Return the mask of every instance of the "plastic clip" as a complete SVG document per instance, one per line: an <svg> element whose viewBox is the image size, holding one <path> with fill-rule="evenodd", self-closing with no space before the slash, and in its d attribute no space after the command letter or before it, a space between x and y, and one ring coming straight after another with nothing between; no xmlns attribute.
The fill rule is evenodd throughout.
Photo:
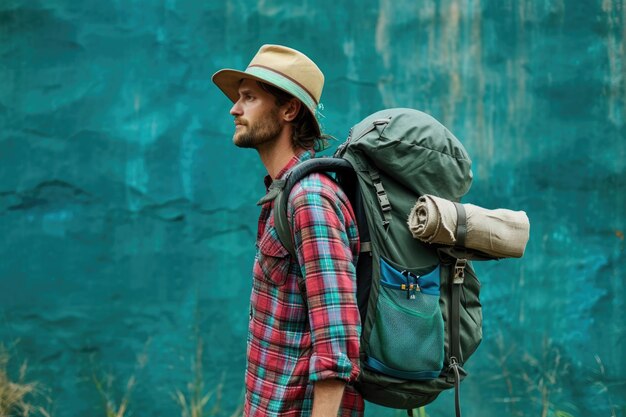
<svg viewBox="0 0 626 417"><path fill-rule="evenodd" d="M401 289L407 291L407 299L412 299L410 300L416 299L416 293L421 291L418 281L419 277L411 272L404 270L406 271L402 271L402 275L404 275L406 279L406 284L401 284ZM414 283L411 283L410 277L414 278Z"/></svg>
<svg viewBox="0 0 626 417"><path fill-rule="evenodd" d="M465 275L465 270L467 263L467 259L456 259L454 267L454 272L453 283L456 284L462 284L464 283Z"/></svg>
<svg viewBox="0 0 626 417"><path fill-rule="evenodd" d="M383 212L387 212L391 210L391 205L388 198L387 194L381 182L377 180L374 184L376 190L379 203Z"/></svg>

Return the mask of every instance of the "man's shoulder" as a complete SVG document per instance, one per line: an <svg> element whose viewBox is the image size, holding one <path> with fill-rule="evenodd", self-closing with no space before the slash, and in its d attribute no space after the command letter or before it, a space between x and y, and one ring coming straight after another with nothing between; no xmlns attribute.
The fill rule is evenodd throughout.
<svg viewBox="0 0 626 417"><path fill-rule="evenodd" d="M294 200L311 194L315 194L334 200L338 198L342 200L344 199L345 195L336 180L328 174L316 172L308 175L295 184L290 193L290 200Z"/></svg>

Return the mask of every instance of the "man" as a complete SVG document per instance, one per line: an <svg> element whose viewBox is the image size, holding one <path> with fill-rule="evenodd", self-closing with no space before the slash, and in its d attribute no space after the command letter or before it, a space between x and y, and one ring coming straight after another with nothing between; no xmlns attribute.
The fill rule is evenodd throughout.
<svg viewBox="0 0 626 417"><path fill-rule="evenodd" d="M323 147L324 141L316 115L323 86L324 77L316 64L303 54L293 49L276 45L263 45L245 71L222 70L213 75L213 81L234 104L230 111L235 123L234 143L239 147L256 149L269 175L264 179L268 194L258 202L262 207L258 225L256 258L254 262L247 355L245 416L294 416L333 417L337 415L356 417L363 415L363 401L352 385L359 373L359 352L360 320L356 300L355 264L359 248L358 234L353 212L347 197L330 177L320 174L311 174L296 185L289 195L288 216L297 254L295 260L279 241L273 222L274 201L270 188L272 181L283 178L286 172L297 164L314 156L314 150Z"/></svg>

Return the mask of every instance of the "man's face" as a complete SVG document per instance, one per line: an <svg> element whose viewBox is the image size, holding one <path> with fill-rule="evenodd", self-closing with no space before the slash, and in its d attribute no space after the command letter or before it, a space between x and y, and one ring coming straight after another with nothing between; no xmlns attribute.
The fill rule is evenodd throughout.
<svg viewBox="0 0 626 417"><path fill-rule="evenodd" d="M235 117L235 132L233 136L233 141L236 146L243 148L251 148L258 149L262 146L271 143L276 140L283 128L279 115L279 109L273 96L262 89L255 80L244 79L240 85L239 90L239 99L234 104L229 113Z"/></svg>

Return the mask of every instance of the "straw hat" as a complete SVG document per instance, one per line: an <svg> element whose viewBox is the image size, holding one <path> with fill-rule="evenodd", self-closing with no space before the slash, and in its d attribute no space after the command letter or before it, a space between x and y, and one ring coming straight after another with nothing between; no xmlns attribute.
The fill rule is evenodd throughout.
<svg viewBox="0 0 626 417"><path fill-rule="evenodd" d="M249 64L245 71L241 71L230 69L222 69L213 75L212 80L234 104L239 98L238 90L241 79L252 79L272 85L292 95L301 101L311 113L318 129L319 134L321 130L315 114L319 104L324 82L324 77L321 71L313 61L301 52L281 45L263 45Z"/></svg>

